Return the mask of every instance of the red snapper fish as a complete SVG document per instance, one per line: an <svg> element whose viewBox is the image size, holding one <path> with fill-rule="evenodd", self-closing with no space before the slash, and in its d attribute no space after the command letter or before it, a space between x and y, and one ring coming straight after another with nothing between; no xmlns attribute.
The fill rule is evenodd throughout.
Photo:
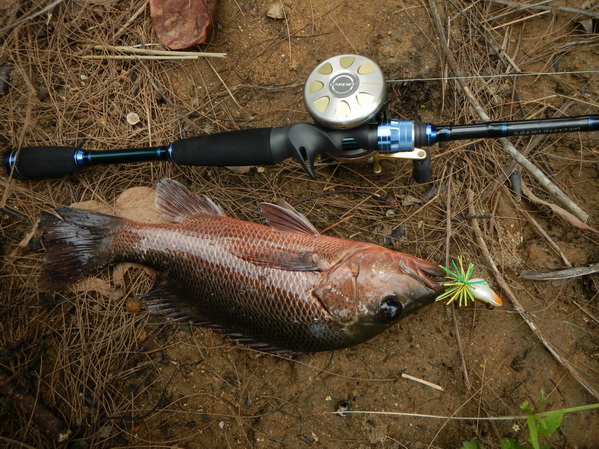
<svg viewBox="0 0 599 449"><path fill-rule="evenodd" d="M309 352L339 349L362 343L376 336L407 315L432 302L443 289L443 283L435 280L445 274L437 264L373 244L321 235L306 217L285 202L259 204L268 225L243 221L226 216L209 198L193 196L181 183L165 178L157 184L155 205L169 224L143 224L122 218L70 208L56 208L58 216L47 213L42 215L40 223L46 248L42 271L42 288L49 290L60 290L115 263L131 261L157 270L156 284L144 297L147 309L163 313L173 320L186 320L216 329L249 346L267 352Z"/></svg>

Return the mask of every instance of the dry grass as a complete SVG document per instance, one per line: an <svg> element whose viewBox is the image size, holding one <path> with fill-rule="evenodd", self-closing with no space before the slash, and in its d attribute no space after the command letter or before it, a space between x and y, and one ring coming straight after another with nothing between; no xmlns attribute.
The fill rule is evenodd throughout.
<svg viewBox="0 0 599 449"><path fill-rule="evenodd" d="M345 433L338 417L328 415L332 405L309 391L334 391L333 398L365 395L362 409L402 407L432 414L444 403L449 412L495 414L510 412L519 400L537 396L541 381L525 381L513 390L504 376L520 350L500 345L493 336L495 318L506 328L498 333L506 342L513 331L519 345L531 338L509 310L492 316L477 307L449 320L443 311L430 315L442 334L411 328L408 333L433 352L429 366L418 351L408 364L391 341L407 350L400 335L345 355L322 354L291 361L233 347L209 331L161 326L153 319L126 311L127 301L148 289L150 281L142 271L129 270L122 294L112 299L93 290L83 293L39 294L36 283L42 253L37 238L18 246L42 211L85 199L109 203L130 186L151 186L162 176L173 176L219 203L230 215L257 222L257 202L282 198L294 203L326 234L379 243L401 225L406 232L396 243L401 250L442 263L458 254L477 265L485 278L493 277L472 232L468 191L474 191L474 207L481 216L482 233L501 272L535 314L538 326L549 335L568 334L560 349L588 381L599 378L595 346L598 310L596 278L556 287L521 281L516 275L523 267L546 268L539 257L551 258L518 209L528 209L557 240L574 265L596 261L599 240L526 203L513 203L505 188L491 183L510 162L496 141L451 143L432 150L436 185L419 186L412 182L409 164L384 162L384 173L373 177L369 163L342 166L320 162L318 179L311 182L293 161L245 175L220 169L153 164L134 164L93 169L72 177L32 182L0 177L0 256L0 369L17 387L34 396L75 432L72 447L158 447L175 444L190 447L269 447L315 443L315 431L324 446L344 443L406 446L397 435L407 435L418 446L439 447L468 439L471 431L498 436L508 429L482 423L475 429L453 422L438 428L414 428L382 417L363 418ZM0 65L11 67L9 87L0 96L0 146L67 145L97 150L156 145L194 134L261 126L277 126L308 119L301 103L301 81L316 61L353 48L378 60L391 78L450 75L434 37L427 2L401 1L391 15L369 14L364 21L325 1L290 2L284 23L264 22L261 1L252 7L233 1L222 1L221 27L211 48L230 54L222 63L96 60L81 59L96 45L133 45L155 41L147 13L122 28L144 2L64 2L51 11L0 34ZM569 15L546 13L538 17L486 2L455 2L458 10L445 1L442 13L454 57L465 74L486 76L580 68L597 58L598 36L575 31ZM469 80L470 89L494 120L546 117L572 99L567 115L580 115L599 111L599 74L546 77L488 77ZM598 228L597 136L548 137L529 157L559 182L592 216L590 224ZM390 85L390 116L434 122L471 123L479 118L456 81L399 83ZM0 410L0 438L15 447L49 447L45 436L26 413L14 414L6 400ZM591 399L556 365L550 365L557 405ZM456 388L445 396L433 396L408 384L396 384L401 369ZM423 31L416 43L401 42L402 58L384 52L401 21ZM0 14L0 28L43 6L41 2L16 2ZM455 325L467 345L449 361L442 348L460 344L450 329ZM124 118L131 111L142 117L140 125L130 126ZM579 307L561 303L560 298L573 295ZM293 86L276 92L258 88L282 85ZM492 50L500 48L511 58L499 57ZM542 39L530 29L545 27ZM446 366L456 366L449 381ZM110 273L103 273L103 281L113 282ZM513 140L520 149L526 139Z"/></svg>

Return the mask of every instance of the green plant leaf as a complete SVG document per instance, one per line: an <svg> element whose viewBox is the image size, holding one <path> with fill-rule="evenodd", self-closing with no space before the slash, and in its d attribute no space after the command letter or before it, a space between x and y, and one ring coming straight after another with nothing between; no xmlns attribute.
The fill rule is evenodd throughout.
<svg viewBox="0 0 599 449"><path fill-rule="evenodd" d="M501 441L501 449L529 449L528 447L520 445L514 440L510 438L502 438Z"/></svg>
<svg viewBox="0 0 599 449"><path fill-rule="evenodd" d="M520 409L524 410L526 413L531 414L533 413L533 411L530 407L529 403L526 399L520 406Z"/></svg>
<svg viewBox="0 0 599 449"><path fill-rule="evenodd" d="M536 415L532 414L527 418L527 423L529 431L529 440L532 445L533 449L541 449L538 439L538 432L537 425L536 421L537 419Z"/></svg>
<svg viewBox="0 0 599 449"><path fill-rule="evenodd" d="M465 441L462 443L462 447L459 449L481 449L479 441L476 439L474 439L470 441Z"/></svg>
<svg viewBox="0 0 599 449"><path fill-rule="evenodd" d="M564 410L555 410L541 417L538 417L538 432L539 436L546 437L551 435L558 429L561 424L564 414Z"/></svg>
<svg viewBox="0 0 599 449"><path fill-rule="evenodd" d="M540 391L540 396L539 405L536 410L540 410L544 408L546 401L546 394L543 388Z"/></svg>

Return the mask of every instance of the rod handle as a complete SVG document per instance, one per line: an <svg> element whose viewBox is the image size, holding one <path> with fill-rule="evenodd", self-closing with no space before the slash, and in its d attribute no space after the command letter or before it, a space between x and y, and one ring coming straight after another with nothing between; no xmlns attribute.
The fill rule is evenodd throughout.
<svg viewBox="0 0 599 449"><path fill-rule="evenodd" d="M235 166L268 165L276 163L272 154L270 144L271 127L250 129L204 135L177 140L170 145L170 159L177 164L201 166Z"/></svg>
<svg viewBox="0 0 599 449"><path fill-rule="evenodd" d="M271 165L276 164L287 158L294 158L311 177L315 178L314 163L317 157L327 153L342 156L362 148L376 149L376 133L373 133L369 124L347 130L335 130L308 123L297 123L290 125L273 128L261 128L227 132L182 139L171 143L168 156L174 163L186 165L230 166Z"/></svg>
<svg viewBox="0 0 599 449"><path fill-rule="evenodd" d="M5 151L2 156L2 164L8 176L12 172L14 177L20 179L37 179L72 174L80 171L83 168L77 165L75 155L81 149L74 147L52 146L41 146L37 147L24 147L19 150L13 149Z"/></svg>

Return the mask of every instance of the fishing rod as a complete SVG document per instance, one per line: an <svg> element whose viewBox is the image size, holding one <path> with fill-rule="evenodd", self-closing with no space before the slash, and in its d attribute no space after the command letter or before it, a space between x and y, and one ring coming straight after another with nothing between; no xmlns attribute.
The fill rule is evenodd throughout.
<svg viewBox="0 0 599 449"><path fill-rule="evenodd" d="M315 68L306 81L304 91L305 104L315 123L298 123L280 127L250 129L218 133L181 139L162 146L114 150L85 150L77 147L55 146L27 147L5 151L1 159L6 173L21 179L37 179L72 174L96 165L153 161L167 161L182 165L203 166L243 166L276 164L288 158L296 159L311 178L315 178L314 163L318 157L328 156L344 162L373 159L377 171L379 159L413 159L413 178L422 184L432 179L430 153L421 148L448 141L558 133L597 131L599 127L599 115L515 121L503 121L458 125L439 125L387 118L385 108L387 103L386 84L382 69L373 61L360 55L339 55L324 61Z"/></svg>

